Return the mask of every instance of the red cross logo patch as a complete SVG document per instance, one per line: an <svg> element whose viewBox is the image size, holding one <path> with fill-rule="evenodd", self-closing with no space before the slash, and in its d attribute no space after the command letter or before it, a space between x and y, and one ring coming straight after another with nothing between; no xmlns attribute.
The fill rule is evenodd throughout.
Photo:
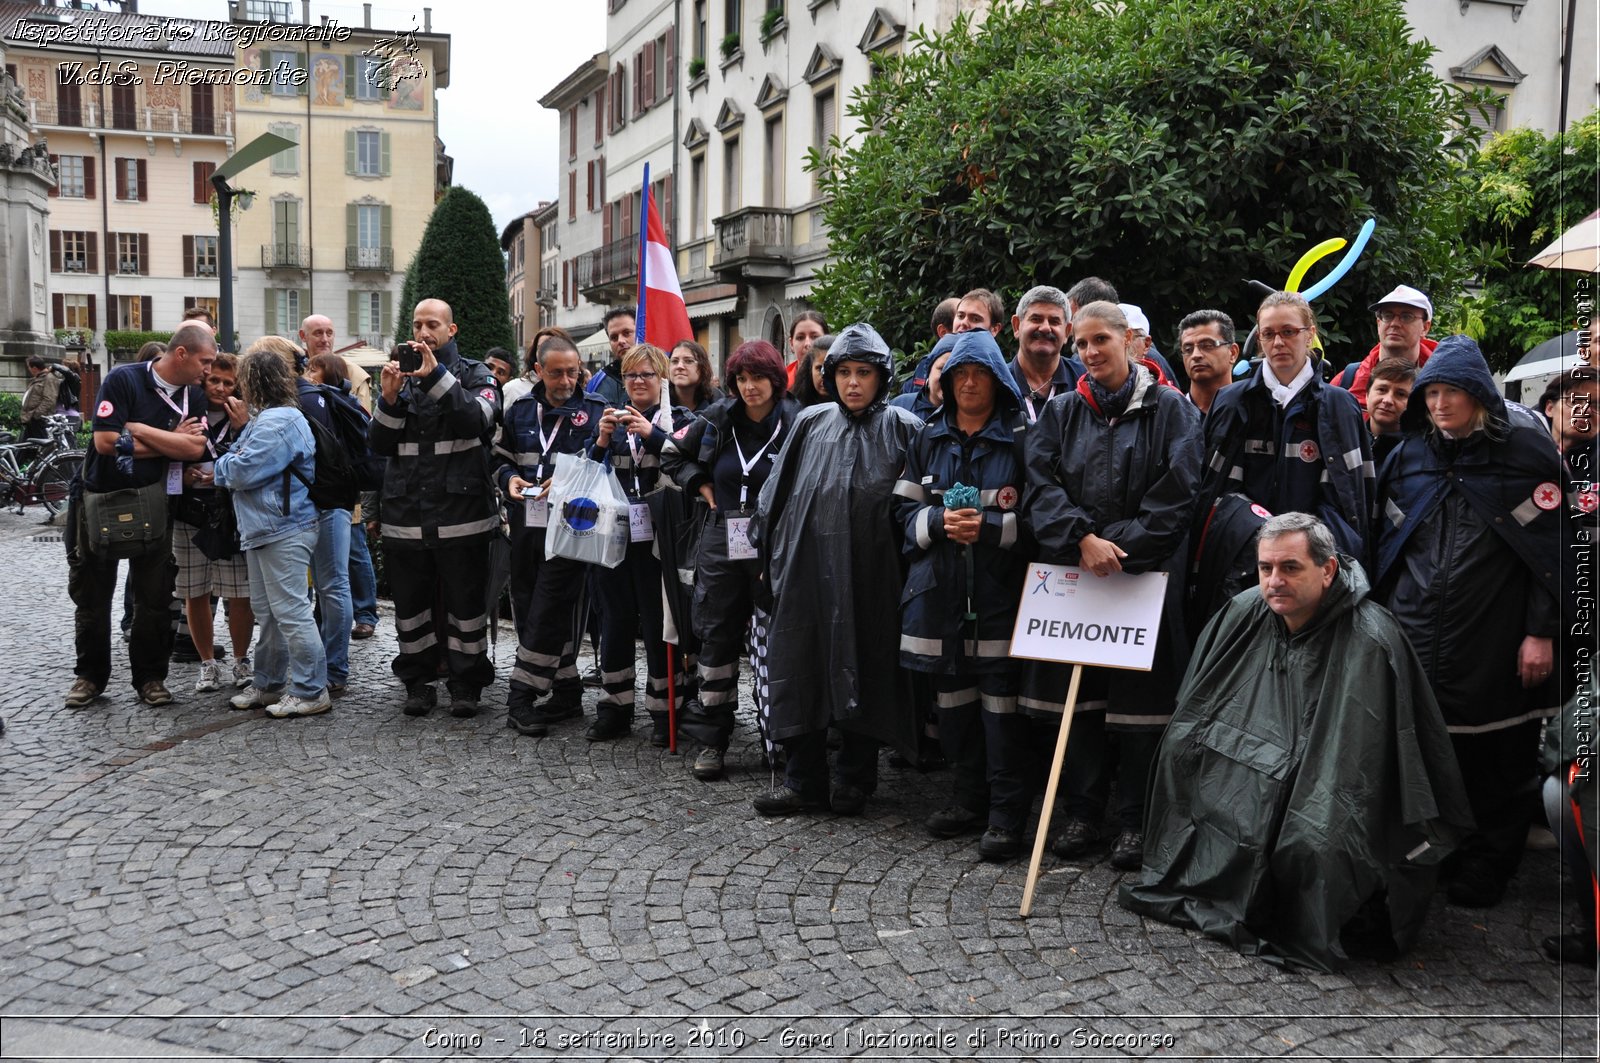
<svg viewBox="0 0 1600 1063"><path fill-rule="evenodd" d="M1002 510L1009 511L1015 507L1019 497L1017 489L1011 485L1006 485L997 492L996 500L998 505Z"/></svg>
<svg viewBox="0 0 1600 1063"><path fill-rule="evenodd" d="M673 438L681 440L686 437L692 425L685 425L684 427L673 433Z"/></svg>
<svg viewBox="0 0 1600 1063"><path fill-rule="evenodd" d="M485 388L480 391L480 397L493 404L498 404L498 392L493 388Z"/></svg>
<svg viewBox="0 0 1600 1063"><path fill-rule="evenodd" d="M582 409L572 414L570 420L571 424L575 427L582 427L586 425L589 419L588 413Z"/></svg>
<svg viewBox="0 0 1600 1063"><path fill-rule="evenodd" d="M1302 461L1308 463L1316 463L1319 459L1320 453L1316 442L1309 440L1305 440L1299 445L1298 454Z"/></svg>
<svg viewBox="0 0 1600 1063"><path fill-rule="evenodd" d="M1252 503L1250 506L1252 513L1264 520L1270 519L1273 515L1267 510L1258 504Z"/></svg>
<svg viewBox="0 0 1600 1063"><path fill-rule="evenodd" d="M102 418L110 416L114 411L113 404L107 400L103 400L98 405L96 411L96 416Z"/></svg>
<svg viewBox="0 0 1600 1063"><path fill-rule="evenodd" d="M1535 488L1532 495L1532 500L1539 509L1547 511L1556 509L1560 505L1561 493L1557 485L1552 482L1544 482Z"/></svg>
<svg viewBox="0 0 1600 1063"><path fill-rule="evenodd" d="M1577 508L1584 513L1594 513L1600 506L1600 495L1591 489L1578 492L1575 503Z"/></svg>

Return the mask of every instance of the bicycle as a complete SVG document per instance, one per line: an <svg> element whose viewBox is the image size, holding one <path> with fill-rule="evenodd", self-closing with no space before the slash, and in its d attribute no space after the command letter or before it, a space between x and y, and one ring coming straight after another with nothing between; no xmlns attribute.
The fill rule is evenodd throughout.
<svg viewBox="0 0 1600 1063"><path fill-rule="evenodd" d="M42 504L52 517L66 507L72 480L82 466L86 451L78 448L74 424L66 415L54 414L45 418L48 434L45 438L16 440L8 433L0 432L0 500L14 507L19 515L27 505Z"/></svg>

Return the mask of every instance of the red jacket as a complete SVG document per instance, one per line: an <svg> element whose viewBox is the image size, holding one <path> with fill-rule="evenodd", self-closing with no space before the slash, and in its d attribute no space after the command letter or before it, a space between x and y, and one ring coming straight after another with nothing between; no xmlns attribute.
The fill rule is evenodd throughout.
<svg viewBox="0 0 1600 1063"><path fill-rule="evenodd" d="M1380 345L1375 345L1368 354L1356 367L1346 367L1335 380L1335 383L1347 389L1357 401L1364 413L1366 409L1366 396L1370 382L1371 374L1380 357ZM1437 345L1437 341L1424 337L1420 341L1418 368L1425 364Z"/></svg>

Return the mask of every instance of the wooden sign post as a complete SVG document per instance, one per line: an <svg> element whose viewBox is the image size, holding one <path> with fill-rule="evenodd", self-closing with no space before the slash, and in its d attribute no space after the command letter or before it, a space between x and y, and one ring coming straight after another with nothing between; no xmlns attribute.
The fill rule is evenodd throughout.
<svg viewBox="0 0 1600 1063"><path fill-rule="evenodd" d="M1074 664L1019 913L1024 918L1030 913L1077 700L1084 665L1147 671L1151 669L1166 590L1167 573L1157 572L1135 575L1120 573L1100 578L1078 567L1037 564L1030 566L1012 638L1011 655L1015 657Z"/></svg>

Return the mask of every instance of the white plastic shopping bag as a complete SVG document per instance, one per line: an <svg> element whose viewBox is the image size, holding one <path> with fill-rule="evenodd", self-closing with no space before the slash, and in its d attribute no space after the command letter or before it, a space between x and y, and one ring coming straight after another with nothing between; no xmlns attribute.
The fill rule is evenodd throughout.
<svg viewBox="0 0 1600 1063"><path fill-rule="evenodd" d="M549 521L546 534L546 558L560 557L615 569L624 559L630 542L629 501L615 475L607 466L579 455L558 454L550 494Z"/></svg>

